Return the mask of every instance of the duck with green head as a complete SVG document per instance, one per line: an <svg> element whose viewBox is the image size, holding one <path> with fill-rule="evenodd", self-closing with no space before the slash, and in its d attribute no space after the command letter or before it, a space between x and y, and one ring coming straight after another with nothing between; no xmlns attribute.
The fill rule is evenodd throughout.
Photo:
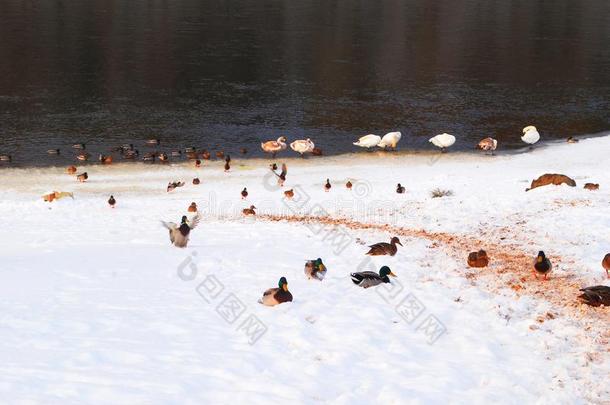
<svg viewBox="0 0 610 405"><path fill-rule="evenodd" d="M366 288L372 287L378 285L382 283L390 283L390 280L388 276L397 277L391 270L388 266L384 266L380 269L378 274L374 272L370 271L366 271L353 273L350 274L352 281L357 285L361 287Z"/></svg>
<svg viewBox="0 0 610 405"><path fill-rule="evenodd" d="M286 277L281 277L278 282L278 288L273 288L266 290L263 294L263 296L259 302L267 306L274 306L286 302L290 302L294 299L292 295L288 289L288 283Z"/></svg>
<svg viewBox="0 0 610 405"><path fill-rule="evenodd" d="M304 269L305 274L308 279L323 280L326 274L327 270L320 257L316 259L307 261L305 265L305 271Z"/></svg>

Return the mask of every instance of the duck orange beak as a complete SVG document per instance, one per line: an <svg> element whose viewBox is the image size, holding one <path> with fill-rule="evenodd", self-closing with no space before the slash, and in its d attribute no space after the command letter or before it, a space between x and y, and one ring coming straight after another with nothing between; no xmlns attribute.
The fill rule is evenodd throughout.
<svg viewBox="0 0 610 405"><path fill-rule="evenodd" d="M283 284L282 288L284 291L288 291L288 284Z"/></svg>
<svg viewBox="0 0 610 405"><path fill-rule="evenodd" d="M396 243L399 244L397 245L403 246L401 242L400 241Z"/></svg>
<svg viewBox="0 0 610 405"><path fill-rule="evenodd" d="M388 274L393 277L397 277L395 273L391 272Z"/></svg>

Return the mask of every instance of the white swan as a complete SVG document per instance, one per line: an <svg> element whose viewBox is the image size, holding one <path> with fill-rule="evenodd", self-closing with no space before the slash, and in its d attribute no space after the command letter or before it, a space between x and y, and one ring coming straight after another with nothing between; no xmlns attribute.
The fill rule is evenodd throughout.
<svg viewBox="0 0 610 405"><path fill-rule="evenodd" d="M370 148L377 146L381 141L381 137L377 135L371 134L369 134L364 136L360 137L358 141L353 143L353 145L360 146L358 147Z"/></svg>
<svg viewBox="0 0 610 405"><path fill-rule="evenodd" d="M286 138L284 136L280 136L276 141L268 141L260 144L263 151L267 153L271 153L274 158L276 154L277 153L287 148L286 142Z"/></svg>
<svg viewBox="0 0 610 405"><path fill-rule="evenodd" d="M291 143L290 145L291 149L303 156L303 154L312 152L315 146L311 139L307 138L306 140L297 140Z"/></svg>
<svg viewBox="0 0 610 405"><path fill-rule="evenodd" d="M482 139L477 145L477 149L485 151L491 151L493 155L493 151L495 151L497 147L497 143L498 143L496 139L489 137Z"/></svg>
<svg viewBox="0 0 610 405"><path fill-rule="evenodd" d="M429 138L429 142L438 147L441 148L442 152L445 152L446 149L454 144L456 140L455 136L445 133L434 136L435 137Z"/></svg>
<svg viewBox="0 0 610 405"><path fill-rule="evenodd" d="M521 138L523 142L528 143L526 144L532 145L536 143L540 140L540 135L537 130L535 126L528 126L524 128L523 129L523 134Z"/></svg>
<svg viewBox="0 0 610 405"><path fill-rule="evenodd" d="M381 141L379 142L377 146L380 147L386 148L387 147L391 147L392 149L396 149L397 143L400 141L401 137L401 132L390 132L388 133L382 137Z"/></svg>

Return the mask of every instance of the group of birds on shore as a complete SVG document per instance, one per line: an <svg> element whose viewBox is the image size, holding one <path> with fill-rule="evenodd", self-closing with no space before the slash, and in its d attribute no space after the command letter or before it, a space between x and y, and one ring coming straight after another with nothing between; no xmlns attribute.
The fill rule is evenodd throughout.
<svg viewBox="0 0 610 405"><path fill-rule="evenodd" d="M170 162L170 157L177 158L184 156L188 159L196 160L200 163L200 159L207 160L211 159L212 153L205 149L199 150L194 147L188 147L183 150L179 149L173 150L169 153L156 151L147 152L142 154L133 144L125 144L112 148L111 152L119 153L123 160L135 160L140 159L144 162L153 163L157 161L164 163ZM262 151L269 154L274 158L279 153L289 148L303 157L308 154L319 156L323 154L323 150L316 146L310 138L296 140L288 144L286 136L281 136L274 140L268 140L260 144ZM402 137L401 132L396 131L387 133L383 137L373 134L364 135L352 144L367 149L378 147L387 150L395 150ZM430 138L429 142L444 152L456 142L456 136L447 133L443 133ZM540 134L534 125L523 127L521 140L531 147L540 140ZM76 143L71 146L76 152L75 159L84 162L91 160L91 153L87 151L86 143ZM493 153L497 149L498 141L491 137L486 137L476 145L476 149ZM102 164L111 164L115 161L113 155L100 153L97 160ZM149 139L144 142L146 147L159 147L162 142L158 139ZM226 160L225 166L229 166L230 156L225 159L224 151L215 151L215 157ZM8 154L0 154L0 162L12 162L12 156ZM60 155L60 148L46 150L48 155ZM579 142L575 138L569 137L567 142L572 143ZM248 154L247 148L240 148L240 154Z"/></svg>

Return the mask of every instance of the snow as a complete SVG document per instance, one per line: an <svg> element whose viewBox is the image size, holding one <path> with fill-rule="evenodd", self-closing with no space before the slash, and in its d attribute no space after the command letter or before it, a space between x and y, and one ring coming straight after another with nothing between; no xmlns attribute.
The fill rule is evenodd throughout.
<svg viewBox="0 0 610 405"><path fill-rule="evenodd" d="M224 173L221 161L196 169L190 164L161 165L125 164L86 167L90 180L82 185L60 168L1 169L0 213L5 223L1 237L0 300L0 398L6 403L264 403L273 402L350 404L355 403L602 403L610 398L609 308L585 308L576 301L578 287L610 283L599 263L610 250L610 158L610 135L569 144L543 145L528 153L492 156L459 153L409 154L375 152L324 158L274 160L289 163L286 186L277 188L267 160L233 160L231 173ZM204 217L185 250L172 247L160 220L177 222L194 200ZM398 275L392 286L361 289L351 283L348 273L388 265ZM257 303L264 290L276 286L280 276L287 277L294 302L267 308ZM556 265L550 281L536 281L527 265L542 248ZM563 173L575 179L578 187L550 186L524 192L531 180L545 173ZM365 257L366 245L388 240L398 231L403 245L395 257ZM323 282L307 280L302 272L306 260L321 257L329 270ZM492 264L488 269L467 269L465 260L470 250L488 249ZM46 203L41 195L53 190L74 192L74 197ZM453 196L432 199L429 192L437 187L453 190ZM240 210L253 204L259 209L257 218L244 218ZM185 180L186 186L166 194L168 181ZM295 201L283 200L283 190L295 188ZM600 191L583 190L584 182L600 183ZM403 196L393 192L400 181L408 190ZM117 198L115 210L105 204L111 193ZM249 188L248 200L239 198L243 186ZM326 177L334 185L329 193L324 192ZM355 184L351 192L343 186L348 178ZM200 186L190 184L194 176L203 180Z"/></svg>

